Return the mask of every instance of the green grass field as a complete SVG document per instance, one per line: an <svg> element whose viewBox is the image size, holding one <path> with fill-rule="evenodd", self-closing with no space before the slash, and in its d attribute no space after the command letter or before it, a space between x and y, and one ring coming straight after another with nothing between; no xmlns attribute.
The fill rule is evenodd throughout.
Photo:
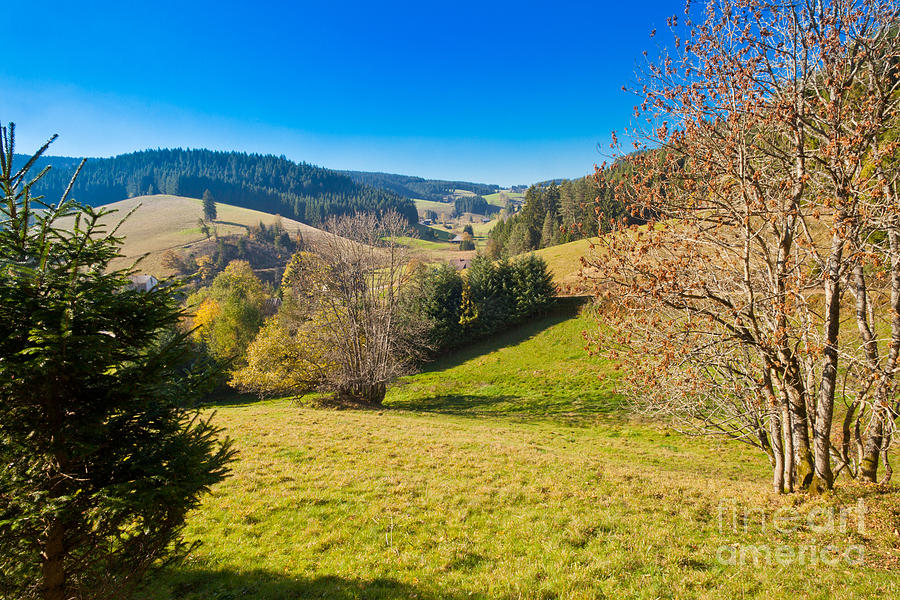
<svg viewBox="0 0 900 600"><path fill-rule="evenodd" d="M579 274L582 267L581 260L583 256L591 257L590 239L584 239L549 247L533 252L546 262L556 284L566 293L576 294L581 293L581 279Z"/></svg>
<svg viewBox="0 0 900 600"><path fill-rule="evenodd" d="M430 262L445 262L454 258L463 257L470 258L475 255L476 251L460 251L458 245L449 241L456 235L462 233L463 227L469 223L457 224L455 221L450 230L441 225L428 226L416 225L416 237L401 238L401 243L409 247L423 260ZM488 223L477 222L472 224L476 248L481 250L487 242L487 235L492 227L497 223L496 218ZM437 239L433 240L425 239L425 229L433 231Z"/></svg>
<svg viewBox="0 0 900 600"><path fill-rule="evenodd" d="M429 226L416 224L415 229L417 238L425 239L427 234L431 234L435 236L436 240L434 241L448 241L454 237L452 231L440 226Z"/></svg>
<svg viewBox="0 0 900 600"><path fill-rule="evenodd" d="M525 196L524 193L518 192L503 191L483 196L488 203L501 208L505 207L506 203L506 199L523 201ZM449 214L453 208L453 202L446 203L419 199L413 199L416 206L421 215L426 210L433 210L439 215L445 212ZM459 196L475 195L472 192L457 190L454 195Z"/></svg>
<svg viewBox="0 0 900 600"><path fill-rule="evenodd" d="M495 214L490 221L486 223L480 221L481 217L480 215L476 215L476 222L471 224L473 229L473 234L477 241L486 241L486 238L495 225L500 221Z"/></svg>
<svg viewBox="0 0 900 600"><path fill-rule="evenodd" d="M340 410L309 408L286 400L234 402L219 406L216 421L225 428L240 453L231 477L217 486L189 516L185 537L202 542L185 563L154 576L142 593L148 599L461 598L888 598L900 595L897 488L862 488L843 483L835 495L813 500L777 497L768 490L769 467L755 452L717 440L693 438L628 417L610 383L597 376L616 377L611 365L586 357L579 333L594 326L590 318L561 311L449 356L392 387L383 410ZM779 508L802 513L814 507L851 504L860 496L868 505L865 533L820 533L804 528L792 536L766 535L754 526L746 534L718 526L718 508L723 500L770 513ZM717 553L733 544L864 544L866 566L722 564Z"/></svg>
<svg viewBox="0 0 900 600"><path fill-rule="evenodd" d="M451 202L440 202L421 199L415 199L414 202L416 207L419 212L420 216L427 210L433 210L439 216L445 212L448 216L454 211L454 204Z"/></svg>
<svg viewBox="0 0 900 600"><path fill-rule="evenodd" d="M475 344L429 366L424 372L399 380L388 395L387 402L391 407L416 411L429 410L453 414L500 416L534 419L547 417L572 422L586 419L591 422L619 407L620 402L613 390L613 377L607 364L588 360L581 340L581 332L591 325L586 318L572 318L571 300L566 307L543 319L523 325L499 337Z"/></svg>
<svg viewBox="0 0 900 600"><path fill-rule="evenodd" d="M410 248L418 254L425 256L427 258L436 254L442 256L445 254L457 254L456 246L446 241L434 240L427 240L416 237L399 237L397 240L398 244L406 246Z"/></svg>
<svg viewBox="0 0 900 600"><path fill-rule="evenodd" d="M524 201L525 194L520 192L502 191L483 196L487 202L496 206L504 207L506 203L505 198L512 200L517 200Z"/></svg>

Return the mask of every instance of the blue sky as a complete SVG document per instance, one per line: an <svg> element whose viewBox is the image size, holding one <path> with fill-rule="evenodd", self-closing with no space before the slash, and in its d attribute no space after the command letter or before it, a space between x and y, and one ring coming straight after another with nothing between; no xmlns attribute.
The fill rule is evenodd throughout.
<svg viewBox="0 0 900 600"><path fill-rule="evenodd" d="M681 2L440 2L168 2L43 2L7 0L0 67L0 121L16 121L19 149L31 150L52 132L61 134L52 154L103 156L156 147L199 147L279 154L336 169L373 170L510 185L587 174L603 157L597 147L608 148L610 132L626 126L635 100L620 88L631 80L642 51L655 46L648 33L681 9Z"/></svg>

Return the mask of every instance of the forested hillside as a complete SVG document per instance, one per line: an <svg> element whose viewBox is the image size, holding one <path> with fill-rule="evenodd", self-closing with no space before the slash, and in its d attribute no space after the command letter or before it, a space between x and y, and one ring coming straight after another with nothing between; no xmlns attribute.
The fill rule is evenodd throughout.
<svg viewBox="0 0 900 600"><path fill-rule="evenodd" d="M482 195L475 195L473 196L464 196L456 197L454 201L454 214L461 215L465 213L470 213L482 215L490 215L500 211L501 208L488 203Z"/></svg>
<svg viewBox="0 0 900 600"><path fill-rule="evenodd" d="M36 159L33 168L33 172L37 172L49 166L53 169L68 169L72 172L82 159L77 157L57 156L41 156ZM15 155L14 166L19 169L30 157L23 155Z"/></svg>
<svg viewBox="0 0 900 600"><path fill-rule="evenodd" d="M498 185L458 181L430 180L419 177L376 172L339 171L358 183L380 188L391 191L408 198L415 198L433 201L443 201L456 190L469 191L479 195L484 195L494 193L500 190Z"/></svg>
<svg viewBox="0 0 900 600"><path fill-rule="evenodd" d="M317 225L328 216L361 210L381 212L394 208L411 220L416 220L416 210L412 202L396 193L356 182L341 173L304 163L296 163L281 156L203 150L159 149L131 153L114 157L88 160L72 192L73 198L90 205L97 206L140 195L160 193L200 198L205 190L209 189L218 202L281 215ZM54 167L35 187L35 192L56 199L63 193L79 160L73 158L47 157L38 167L48 163Z"/></svg>
<svg viewBox="0 0 900 600"><path fill-rule="evenodd" d="M489 249L496 256L509 256L597 235L609 220L633 220L622 201L615 196L614 187L630 173L631 165L626 161L621 161L603 170L600 181L591 176L570 180L555 180L533 185L526 191L523 209L497 225L491 231Z"/></svg>

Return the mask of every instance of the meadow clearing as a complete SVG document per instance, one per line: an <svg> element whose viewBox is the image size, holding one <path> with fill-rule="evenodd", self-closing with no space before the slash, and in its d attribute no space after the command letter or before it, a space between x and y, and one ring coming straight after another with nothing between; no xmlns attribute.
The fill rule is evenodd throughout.
<svg viewBox="0 0 900 600"><path fill-rule="evenodd" d="M716 439L688 437L660 424L631 418L614 389L615 366L586 357L580 333L595 326L590 315L576 314L572 302L548 316L452 354L394 385L381 410L337 410L285 399L225 398L209 409L240 451L231 477L219 484L187 520L186 538L200 543L183 565L152 577L142 592L146 599L255 598L694 598L748 597L849 598L892 597L900 593L900 514L894 486L864 487L842 480L834 493L817 499L772 494L765 457L748 448ZM865 565L737 560L740 549L761 547L820 548L863 546ZM861 498L866 508L865 527L823 532L803 521L797 533L774 532L769 518L779 510L801 516L856 505ZM729 515L751 515L734 527Z"/></svg>
<svg viewBox="0 0 900 600"><path fill-rule="evenodd" d="M146 255L138 270L161 277L172 275L172 270L162 265L162 255L167 250L183 251L208 241L198 222L203 216L201 199L159 194L150 196L140 196L102 206L112 212L102 220L110 229L131 213L118 230L117 235L125 237L126 242L123 246L123 257L113 261L112 266L117 268L128 267L135 259ZM225 204L217 203L218 216L213 226L219 235L246 234L249 227L263 223L268 226L280 220L284 228L292 235L299 234L309 239L321 234L320 230L295 220L255 210Z"/></svg>

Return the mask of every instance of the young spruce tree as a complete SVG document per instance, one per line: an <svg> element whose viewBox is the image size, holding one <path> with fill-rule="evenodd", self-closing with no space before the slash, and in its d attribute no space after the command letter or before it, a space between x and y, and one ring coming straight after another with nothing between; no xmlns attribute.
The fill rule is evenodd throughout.
<svg viewBox="0 0 900 600"><path fill-rule="evenodd" d="M120 255L121 239L101 224L103 213L64 197L53 204L31 196L31 188L47 170L35 175L31 170L52 139L18 170L13 165L14 127L0 129L0 423L0 597L22 599L125 598L147 570L182 555L188 548L180 538L185 516L209 487L223 478L232 453L229 441L218 439L218 430L190 406L201 386L205 375L184 371L185 337L174 329L181 316L174 285L143 292L128 287L131 270L110 270L110 261Z"/></svg>
<svg viewBox="0 0 900 600"><path fill-rule="evenodd" d="M217 217L217 209L215 200L209 189L204 191L202 198L202 202L204 218L207 223L212 223Z"/></svg>

